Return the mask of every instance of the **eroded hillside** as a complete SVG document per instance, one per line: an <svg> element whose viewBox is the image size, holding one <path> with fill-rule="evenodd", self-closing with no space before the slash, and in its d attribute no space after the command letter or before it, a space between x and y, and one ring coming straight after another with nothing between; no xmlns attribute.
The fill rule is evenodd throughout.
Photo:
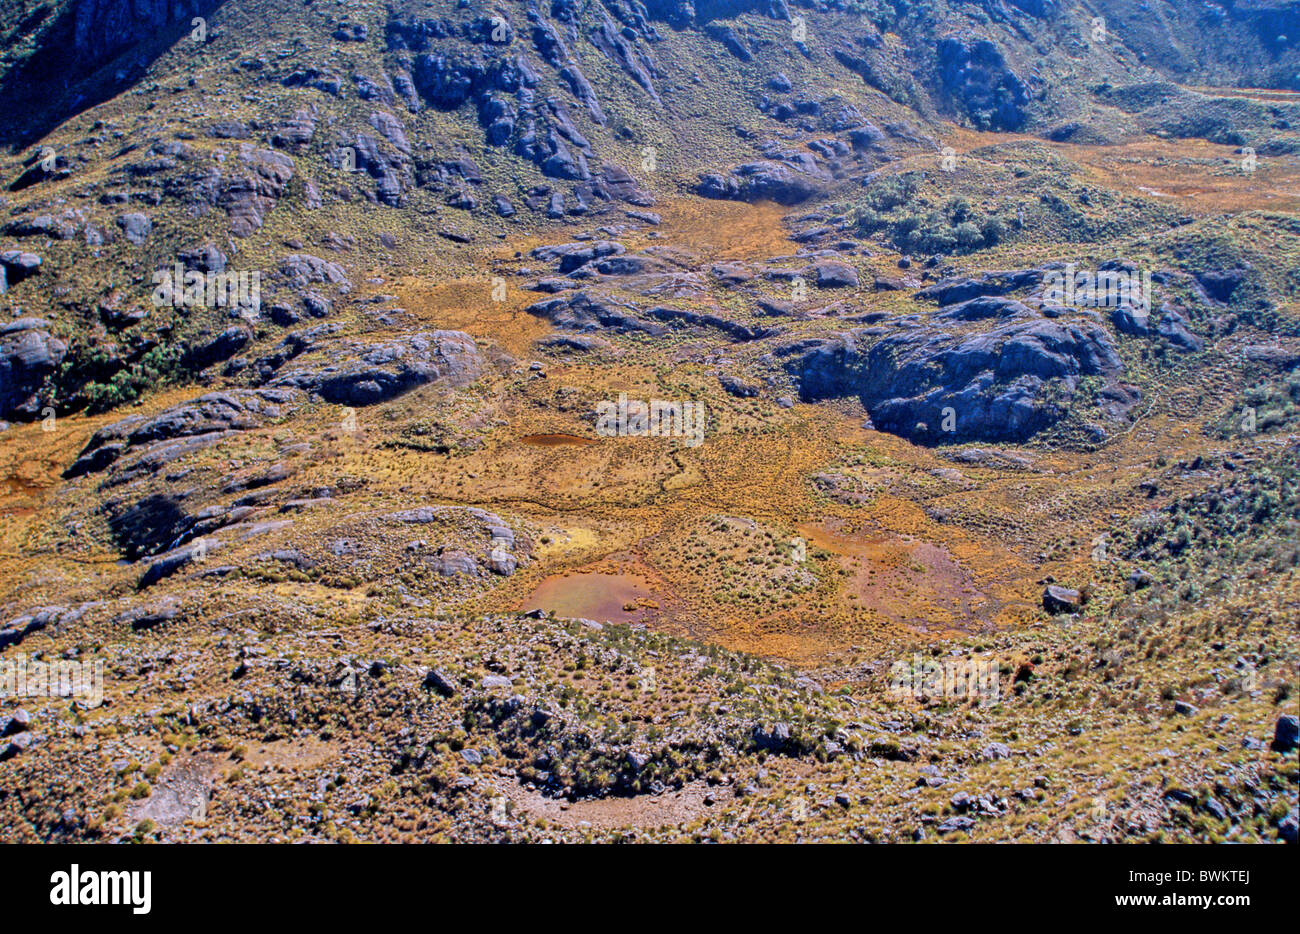
<svg viewBox="0 0 1300 934"><path fill-rule="evenodd" d="M13 840L1295 840L1300 292L1300 149L1293 12L1283 5L1185 13L1173 4L857 4L572 2L296 4L249 0L179 5L5 3L0 316L0 658L6 670L99 672L103 699L14 688L2 705L0 825ZM48 90L39 107L13 103L36 86Z"/></svg>

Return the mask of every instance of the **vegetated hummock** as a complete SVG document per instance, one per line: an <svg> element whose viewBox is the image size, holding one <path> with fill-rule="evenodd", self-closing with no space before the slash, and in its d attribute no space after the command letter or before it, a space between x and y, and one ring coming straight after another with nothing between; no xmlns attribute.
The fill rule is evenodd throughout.
<svg viewBox="0 0 1300 934"><path fill-rule="evenodd" d="M1300 27L1294 5L1154 2L513 0L367 3L212 0L148 7L122 0L2 0L0 54L0 671L102 663L103 702L5 681L0 696L0 827L6 840L309 841L1296 842L1300 528ZM600 414L623 401L704 407L662 431L608 430ZM982 667L982 693L898 681L962 663ZM1105 281L1142 286L1107 299Z"/></svg>

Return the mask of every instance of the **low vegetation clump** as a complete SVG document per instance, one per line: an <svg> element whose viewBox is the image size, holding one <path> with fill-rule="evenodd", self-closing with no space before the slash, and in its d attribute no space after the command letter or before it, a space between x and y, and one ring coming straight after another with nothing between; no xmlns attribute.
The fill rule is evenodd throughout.
<svg viewBox="0 0 1300 934"><path fill-rule="evenodd" d="M901 252L917 254L967 253L994 246L1003 240L1007 232L1006 222L998 214L986 214L974 209L966 198L953 196L936 205L921 192L921 175L909 172L885 177L874 184L849 216L854 230L861 236L881 235Z"/></svg>

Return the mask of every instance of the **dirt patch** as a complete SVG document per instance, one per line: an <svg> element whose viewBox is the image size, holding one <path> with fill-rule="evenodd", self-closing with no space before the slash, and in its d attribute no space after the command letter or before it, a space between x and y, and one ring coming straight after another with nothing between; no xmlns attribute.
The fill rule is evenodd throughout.
<svg viewBox="0 0 1300 934"><path fill-rule="evenodd" d="M516 357L528 358L533 352L533 342L552 331L549 323L522 310L539 299L540 295L520 288L512 278L503 292L497 284L495 295L493 277L485 276L480 278L464 278L432 283L424 277L407 277L394 281L391 287L405 309L421 323L442 329L461 330L475 337L488 339Z"/></svg>
<svg viewBox="0 0 1300 934"><path fill-rule="evenodd" d="M690 783L677 790L655 795L642 795L626 798L614 797L574 802L549 798L537 792L514 786L498 789L516 815L532 820L540 818L565 829L589 827L598 831L624 828L650 828L687 823L701 816L710 806L704 802L710 787L703 781Z"/></svg>
<svg viewBox="0 0 1300 934"><path fill-rule="evenodd" d="M660 205L657 209L664 220L660 230L669 234L675 244L686 245L701 256L716 260L755 260L788 252L791 246L789 233L782 221L790 210L771 202L747 203L698 199L684 199Z"/></svg>
<svg viewBox="0 0 1300 934"><path fill-rule="evenodd" d="M848 531L842 521L830 520L800 526L800 530L813 544L837 555L841 567L849 573L841 596L849 605L871 616L906 625L921 632L970 631L980 629L997 610L997 604L977 589L971 575L941 546L904 536L885 533Z"/></svg>
<svg viewBox="0 0 1300 934"><path fill-rule="evenodd" d="M208 754L197 754L182 761L171 764L160 776L149 797L133 810L130 817L132 824L147 819L163 827L177 826L187 820L201 820L206 816L207 806L217 766L215 758Z"/></svg>
<svg viewBox="0 0 1300 934"><path fill-rule="evenodd" d="M311 737L306 737L301 739L280 741L263 744L250 748L244 759L252 767L275 767L292 770L316 768L330 761L338 756L338 748L333 744Z"/></svg>

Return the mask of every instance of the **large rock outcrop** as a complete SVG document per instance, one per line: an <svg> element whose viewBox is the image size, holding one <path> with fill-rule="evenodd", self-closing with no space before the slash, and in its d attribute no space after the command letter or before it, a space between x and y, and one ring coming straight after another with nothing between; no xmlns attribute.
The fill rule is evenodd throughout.
<svg viewBox="0 0 1300 934"><path fill-rule="evenodd" d="M460 331L436 331L418 333L389 341L367 344L346 342L326 347L324 360L310 361L273 379L274 386L295 388L315 393L330 403L363 406L387 400L419 386L432 383L453 387L465 386L483 374L484 361L472 337Z"/></svg>
<svg viewBox="0 0 1300 934"><path fill-rule="evenodd" d="M829 176L814 166L793 165L771 160L765 160L736 166L727 176L711 173L702 175L696 189L696 193L708 198L750 201L771 200L783 205L793 205L806 200L823 191Z"/></svg>
<svg viewBox="0 0 1300 934"><path fill-rule="evenodd" d="M209 393L171 407L152 417L131 416L97 430L92 436L78 458L65 472L65 478L102 471L124 458L117 471L124 478L136 472L144 472L185 452L218 440L230 432L254 428L288 413L301 400L295 392L283 389L234 389L229 391Z"/></svg>
<svg viewBox="0 0 1300 934"><path fill-rule="evenodd" d="M947 37L938 44L938 62L942 86L953 102L980 127L1001 130L1013 130L1024 124L1028 116L1025 109L1030 100L1030 92L1026 84L1005 62L1002 54L994 43L984 38L970 43L958 37Z"/></svg>
<svg viewBox="0 0 1300 934"><path fill-rule="evenodd" d="M808 401L845 396L859 396L877 428L922 442L946 440L1022 440L1063 418L1083 376L1099 376L1112 386L1116 403L1132 402L1128 392L1115 383L1123 367L1108 331L1089 319L1056 320L1016 318L985 333L963 335L919 325L877 339L876 329L855 329L827 339L807 339L778 347L776 354L787 359L787 370L798 379L803 398Z"/></svg>
<svg viewBox="0 0 1300 934"><path fill-rule="evenodd" d="M0 418L32 419L38 415L41 407L40 391L46 380L62 362L67 352L67 346L48 332L46 321L34 318L23 318L0 325Z"/></svg>

